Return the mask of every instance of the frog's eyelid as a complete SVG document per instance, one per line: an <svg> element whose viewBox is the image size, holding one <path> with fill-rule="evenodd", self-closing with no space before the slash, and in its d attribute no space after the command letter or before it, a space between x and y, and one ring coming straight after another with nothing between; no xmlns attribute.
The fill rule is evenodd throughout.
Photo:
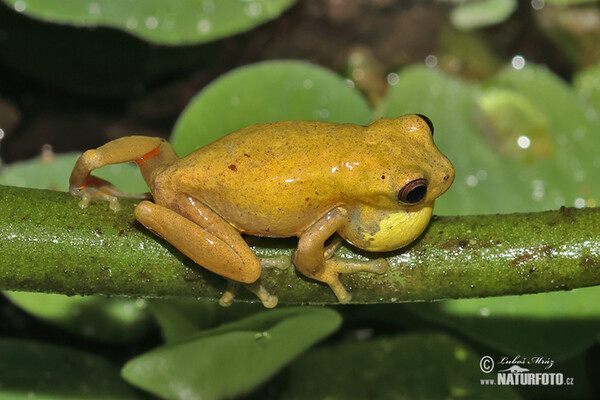
<svg viewBox="0 0 600 400"><path fill-rule="evenodd" d="M426 116L422 114L414 114L418 116L426 122L430 130L432 135L433 135L434 131L434 126L432 121Z"/></svg>

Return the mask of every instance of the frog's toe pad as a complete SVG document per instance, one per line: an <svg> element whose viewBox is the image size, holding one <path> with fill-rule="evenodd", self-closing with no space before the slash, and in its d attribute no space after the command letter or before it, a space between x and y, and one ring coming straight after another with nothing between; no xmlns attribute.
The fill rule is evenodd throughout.
<svg viewBox="0 0 600 400"><path fill-rule="evenodd" d="M283 256L259 258L262 266L263 267L274 267L281 270L286 270L293 264L288 256Z"/></svg>

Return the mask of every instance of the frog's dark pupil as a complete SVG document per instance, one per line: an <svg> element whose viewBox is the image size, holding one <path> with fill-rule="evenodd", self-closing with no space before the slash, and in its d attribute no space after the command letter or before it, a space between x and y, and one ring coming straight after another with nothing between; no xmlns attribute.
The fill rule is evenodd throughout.
<svg viewBox="0 0 600 400"><path fill-rule="evenodd" d="M407 184L399 191L398 196L398 200L404 203L413 204L417 203L423 199L426 195L427 191L427 185L428 181L424 178L420 178L412 181Z"/></svg>
<svg viewBox="0 0 600 400"><path fill-rule="evenodd" d="M432 122L427 116L420 114L415 114L418 116L422 118L427 124L430 129L432 136L434 132L434 126Z"/></svg>
<svg viewBox="0 0 600 400"><path fill-rule="evenodd" d="M425 197L426 191L427 190L426 186L422 185L423 186L417 186L410 191L407 195L406 198L406 202L409 203L416 203L423 199Z"/></svg>

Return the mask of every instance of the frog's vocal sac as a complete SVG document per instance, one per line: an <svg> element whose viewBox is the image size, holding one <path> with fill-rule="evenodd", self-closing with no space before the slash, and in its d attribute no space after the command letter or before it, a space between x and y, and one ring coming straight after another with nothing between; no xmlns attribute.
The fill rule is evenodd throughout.
<svg viewBox="0 0 600 400"><path fill-rule="evenodd" d="M123 193L108 182L91 175L92 171L105 165L136 161L151 192L153 201L143 200L135 207L135 216L146 227L172 244L199 265L228 279L230 284L220 300L221 305L229 305L234 298L233 283L242 282L258 296L266 307L274 307L278 300L260 284L262 264L243 238L242 234L269 237L299 237L298 246L292 258L293 265L305 276L328 284L342 304L349 302L351 297L338 278L341 273L360 271L384 273L389 265L383 258L366 262L339 262L333 255L342 238L355 246L368 251L389 251L408 245L421 234L429 222L435 200L448 190L454 179L454 167L433 143L433 123L423 115L411 114L399 118L381 118L366 126L304 121L276 122L251 126L232 133L180 159L164 139L139 136L123 137L84 153L77 161L70 179L70 194L83 197L79 205L85 208L92 198L107 200L114 211L119 209L118 197L151 198ZM336 239L325 248L325 241L335 234Z"/></svg>

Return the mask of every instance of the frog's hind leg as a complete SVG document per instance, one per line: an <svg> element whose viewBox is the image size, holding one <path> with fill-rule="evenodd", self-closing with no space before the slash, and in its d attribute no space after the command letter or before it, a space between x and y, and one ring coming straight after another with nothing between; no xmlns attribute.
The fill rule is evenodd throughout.
<svg viewBox="0 0 600 400"><path fill-rule="evenodd" d="M267 293L257 282L262 271L261 263L241 236L239 232L206 206L183 195L176 204L179 213L164 206L147 201L143 201L136 207L135 212L136 217L143 225L169 242L199 265L217 274L234 281L249 284L266 307L272 307L277 304L277 298ZM223 305L230 304L234 297L234 286L230 283L220 302Z"/></svg>

